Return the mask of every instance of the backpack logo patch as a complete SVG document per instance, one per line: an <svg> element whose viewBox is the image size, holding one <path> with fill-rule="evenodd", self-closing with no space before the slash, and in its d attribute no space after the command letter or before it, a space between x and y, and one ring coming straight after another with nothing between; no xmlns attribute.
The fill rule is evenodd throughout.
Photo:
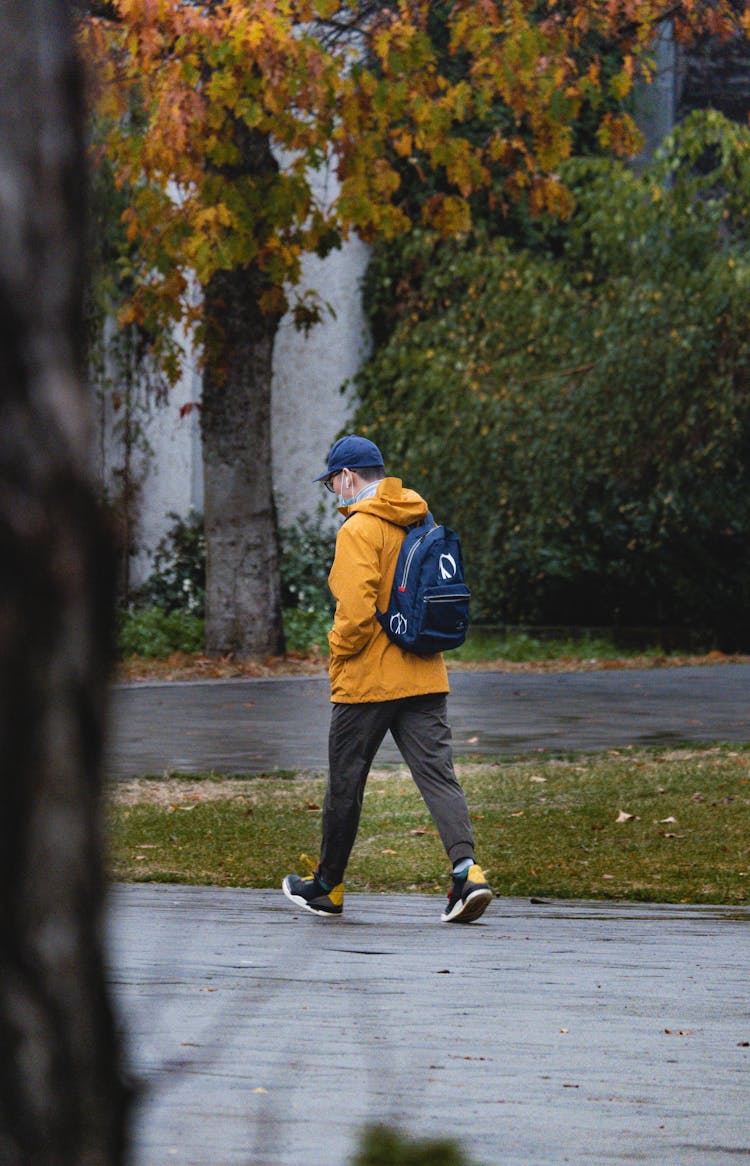
<svg viewBox="0 0 750 1166"><path fill-rule="evenodd" d="M402 612L397 612L390 617L389 626L392 635L398 637L406 634L408 621Z"/></svg>
<svg viewBox="0 0 750 1166"><path fill-rule="evenodd" d="M440 577L444 582L454 578L457 572L457 564L455 559L451 553L445 553L440 556L438 568Z"/></svg>

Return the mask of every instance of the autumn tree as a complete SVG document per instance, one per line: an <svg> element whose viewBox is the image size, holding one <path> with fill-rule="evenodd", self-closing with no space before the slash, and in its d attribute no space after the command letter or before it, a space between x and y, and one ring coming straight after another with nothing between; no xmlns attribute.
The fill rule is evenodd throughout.
<svg viewBox="0 0 750 1166"><path fill-rule="evenodd" d="M282 642L277 534L272 485L270 384L273 343L280 318L291 302L297 323L311 326L321 311L314 299L293 300L304 253L325 255L353 230L369 241L409 231L415 219L447 236L470 229L472 195L483 189L498 215L519 201L533 214L567 215L572 202L557 172L572 150L573 128L583 106L593 113L599 146L622 156L634 153L639 137L625 104L636 76L648 77L655 26L668 17L682 40L703 32L726 37L748 26L748 17L729 0L579 0L506 0L460 0L442 6L441 45L435 45L430 3L400 0L388 4L358 0L230 0L204 5L185 0L112 0L81 24L81 45L95 68L96 141L128 199L124 220L131 249L128 277L135 288L120 316L147 329L170 376L177 376L179 357L170 341L177 322L195 328L204 358L202 415L207 553L207 646L210 651L254 654L278 651ZM398 198L405 170L441 178L410 213ZM335 170L339 187L329 198L318 193L314 176L327 167ZM617 44L619 67L603 71L599 48ZM462 65L454 71L441 67L446 55Z"/></svg>
<svg viewBox="0 0 750 1166"><path fill-rule="evenodd" d="M104 881L101 833L102 743L113 604L114 553L99 512L95 488L88 472L89 415L82 375L82 309L85 186L84 111L68 6L65 0L0 0L0 605L0 1136L2 1166L116 1166L124 1160L126 1095L119 1071L119 1049L105 977L102 938Z"/></svg>

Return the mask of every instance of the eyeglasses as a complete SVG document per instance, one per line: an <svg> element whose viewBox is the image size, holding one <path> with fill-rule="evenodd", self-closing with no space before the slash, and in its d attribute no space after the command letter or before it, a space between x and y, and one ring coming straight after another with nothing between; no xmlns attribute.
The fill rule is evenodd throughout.
<svg viewBox="0 0 750 1166"><path fill-rule="evenodd" d="M343 471L336 471L328 477L324 479L323 484L328 491L335 494L333 483L334 479Z"/></svg>

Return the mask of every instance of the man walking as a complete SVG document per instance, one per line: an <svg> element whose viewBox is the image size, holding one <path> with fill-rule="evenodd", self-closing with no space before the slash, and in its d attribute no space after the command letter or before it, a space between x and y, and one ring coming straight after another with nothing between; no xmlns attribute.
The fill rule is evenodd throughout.
<svg viewBox="0 0 750 1166"><path fill-rule="evenodd" d="M281 887L294 904L323 917L340 916L343 909L344 875L358 829L366 781L376 752L389 729L435 822L452 867L452 883L442 922L472 922L484 912L493 895L474 857L474 840L466 799L453 768L450 729L446 718L447 671L441 653L426 657L407 652L388 638L375 613L387 609L400 546L407 526L423 519L429 510L425 501L396 478L386 477L382 455L374 442L356 434L339 439L331 449L326 471L317 478L337 497L339 510L347 519L339 530L329 584L337 603L333 626L329 635L332 714L329 737L329 775L322 816L322 840L318 865L312 877L287 874Z"/></svg>

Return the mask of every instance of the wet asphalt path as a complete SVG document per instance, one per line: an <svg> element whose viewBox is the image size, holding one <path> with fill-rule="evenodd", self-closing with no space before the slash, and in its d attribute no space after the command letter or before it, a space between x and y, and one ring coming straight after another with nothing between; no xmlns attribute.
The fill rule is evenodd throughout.
<svg viewBox="0 0 750 1166"><path fill-rule="evenodd" d="M111 925L111 977L119 1005L128 1020L132 1064L145 1089L135 1131L136 1166L348 1166L365 1123L385 1120L420 1138L456 1138L474 1166L733 1166L750 1161L748 1106L750 1051L747 962L750 910L608 903L533 903L515 899L495 900L481 921L466 928L439 924L440 899L421 895L347 895L344 917L325 921L300 913L276 890L131 886L114 889Z"/></svg>
<svg viewBox="0 0 750 1166"><path fill-rule="evenodd" d="M664 745L686 742L750 741L750 664L552 674L516 674L492 672L452 672L449 711L457 757L501 757L534 751L595 751L614 747ZM118 685L113 692L113 721L107 770L112 778L169 772L255 773L281 769L322 771L326 769L329 696L327 676L309 678ZM388 764L401 760L389 736L379 752L377 763Z"/></svg>

